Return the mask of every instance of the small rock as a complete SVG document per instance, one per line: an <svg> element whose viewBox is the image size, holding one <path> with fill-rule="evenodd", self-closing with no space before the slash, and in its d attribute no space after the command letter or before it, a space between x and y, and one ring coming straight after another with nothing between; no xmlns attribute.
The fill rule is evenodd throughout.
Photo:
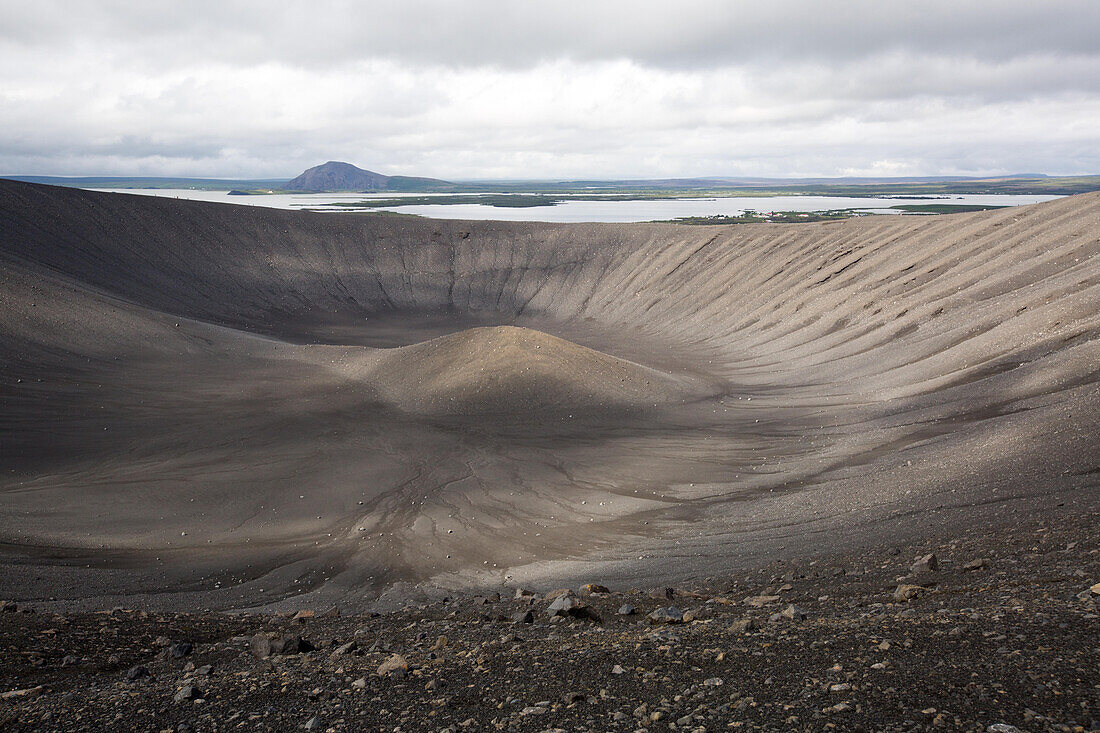
<svg viewBox="0 0 1100 733"><path fill-rule="evenodd" d="M512 623L518 623L529 624L534 622L534 614L530 609L526 610L520 611L512 615Z"/></svg>
<svg viewBox="0 0 1100 733"><path fill-rule="evenodd" d="M841 702L823 709L823 712L827 714L837 714L846 712L852 709L851 705Z"/></svg>
<svg viewBox="0 0 1100 733"><path fill-rule="evenodd" d="M708 687L717 687L723 685L723 679L716 677L712 677L704 680L702 684Z"/></svg>
<svg viewBox="0 0 1100 733"><path fill-rule="evenodd" d="M1021 729L1012 725L1004 723L995 723L997 724L992 724L987 727L987 733L1022 733Z"/></svg>
<svg viewBox="0 0 1100 733"><path fill-rule="evenodd" d="M35 697L43 693L45 689L41 684L34 687L12 690L0 693L0 699L5 700L20 698L28 698Z"/></svg>
<svg viewBox="0 0 1100 733"><path fill-rule="evenodd" d="M990 562L986 559L982 558L980 559L973 560L961 566L963 571L973 571L980 570L986 567Z"/></svg>
<svg viewBox="0 0 1100 733"><path fill-rule="evenodd" d="M313 730L317 728L320 724L318 716L314 716L305 722L303 726L306 730Z"/></svg>
<svg viewBox="0 0 1100 733"><path fill-rule="evenodd" d="M303 622L307 621L315 616L315 612L313 610L309 610L303 609L294 614L292 620Z"/></svg>
<svg viewBox="0 0 1100 733"><path fill-rule="evenodd" d="M617 613L618 615L627 616L636 614L636 610L635 607L629 604L624 604L618 609Z"/></svg>
<svg viewBox="0 0 1100 733"><path fill-rule="evenodd" d="M611 674L619 675L624 674L626 670L618 664L617 664L612 667Z"/></svg>
<svg viewBox="0 0 1100 733"><path fill-rule="evenodd" d="M351 641L337 647L330 655L332 657L337 657L346 655L353 651L357 648L357 644L355 641Z"/></svg>
<svg viewBox="0 0 1100 733"><path fill-rule="evenodd" d="M780 596L776 595L759 595L749 597L744 600L745 605L756 608L760 608L766 605L780 600Z"/></svg>
<svg viewBox="0 0 1100 733"><path fill-rule="evenodd" d="M1089 590L1093 596L1100 596L1100 582L1091 586Z"/></svg>
<svg viewBox="0 0 1100 733"><path fill-rule="evenodd" d="M176 703L189 701L202 698L203 696L202 691L197 687L193 685L183 685L175 694L173 698Z"/></svg>
<svg viewBox="0 0 1100 733"><path fill-rule="evenodd" d="M351 682L351 687L354 689L363 689L367 686L366 677L361 677Z"/></svg>
<svg viewBox="0 0 1100 733"><path fill-rule="evenodd" d="M132 682L150 676L149 670L144 665L135 665L125 672L125 679Z"/></svg>
<svg viewBox="0 0 1100 733"><path fill-rule="evenodd" d="M590 583L582 586L580 591L584 594L610 594L611 591L605 586L597 584Z"/></svg>
<svg viewBox="0 0 1100 733"><path fill-rule="evenodd" d="M544 597L544 600L549 601L553 601L560 597L567 595L574 595L573 591L567 588L559 588L548 592Z"/></svg>

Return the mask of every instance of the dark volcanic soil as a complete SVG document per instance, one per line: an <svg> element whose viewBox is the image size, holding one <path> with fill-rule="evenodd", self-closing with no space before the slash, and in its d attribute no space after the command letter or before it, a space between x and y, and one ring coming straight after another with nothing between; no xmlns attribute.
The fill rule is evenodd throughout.
<svg viewBox="0 0 1100 733"><path fill-rule="evenodd" d="M62 615L26 608L0 613L0 690L0 727L8 731L70 730L203 731L241 730L398 731L823 731L1083 731L1100 729L1099 556L1095 531L1100 515L1084 514L995 533L978 532L911 545L887 545L866 554L774 563L743 574L711 577L687 587L588 593L577 587L578 616L549 621L547 600L464 596L378 615L337 615L333 609L302 609L301 618L284 615L152 614L128 610ZM647 615L669 605L688 615L684 623L652 624ZM910 569L918 557L936 556L936 570ZM289 651L266 656L271 636ZM618 614L625 603L637 608L633 615ZM396 671L378 674L387 662Z"/></svg>

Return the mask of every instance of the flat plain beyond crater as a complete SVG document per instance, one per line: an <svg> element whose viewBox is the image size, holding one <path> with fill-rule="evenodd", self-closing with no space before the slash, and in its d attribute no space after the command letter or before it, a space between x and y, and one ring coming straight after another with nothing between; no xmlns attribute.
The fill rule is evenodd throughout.
<svg viewBox="0 0 1100 733"><path fill-rule="evenodd" d="M888 543L1006 529L1023 520L1086 516L1100 505L1100 192L1011 209L931 217L871 217L824 223L711 226L457 222L370 215L305 213L0 182L0 598L60 609L126 606L152 609L367 608L476 588L585 582L645 587L798 557L860 552Z"/></svg>

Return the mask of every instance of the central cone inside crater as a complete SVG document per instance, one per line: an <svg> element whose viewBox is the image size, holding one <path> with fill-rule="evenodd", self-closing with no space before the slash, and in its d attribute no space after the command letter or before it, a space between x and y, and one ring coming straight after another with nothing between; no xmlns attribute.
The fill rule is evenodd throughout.
<svg viewBox="0 0 1100 733"><path fill-rule="evenodd" d="M515 413L532 410L584 410L590 408L644 409L688 398L694 391L690 380L568 341L537 330L510 325L469 329L408 346L381 351L369 368L368 378L384 398L408 411L441 414Z"/></svg>

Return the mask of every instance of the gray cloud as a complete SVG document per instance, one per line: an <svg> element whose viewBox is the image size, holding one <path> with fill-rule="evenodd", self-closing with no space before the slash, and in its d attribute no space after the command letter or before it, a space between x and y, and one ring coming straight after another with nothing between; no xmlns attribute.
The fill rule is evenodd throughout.
<svg viewBox="0 0 1100 733"><path fill-rule="evenodd" d="M1094 2L846 3L796 2L569 3L487 2L176 3L146 2L70 3L0 2L0 169L9 173L90 173L253 176L288 175L322 160L339 157L388 172L447 176L814 175L873 172L912 174L1041 171L1056 173L1100 172L1100 41L1100 4Z"/></svg>

